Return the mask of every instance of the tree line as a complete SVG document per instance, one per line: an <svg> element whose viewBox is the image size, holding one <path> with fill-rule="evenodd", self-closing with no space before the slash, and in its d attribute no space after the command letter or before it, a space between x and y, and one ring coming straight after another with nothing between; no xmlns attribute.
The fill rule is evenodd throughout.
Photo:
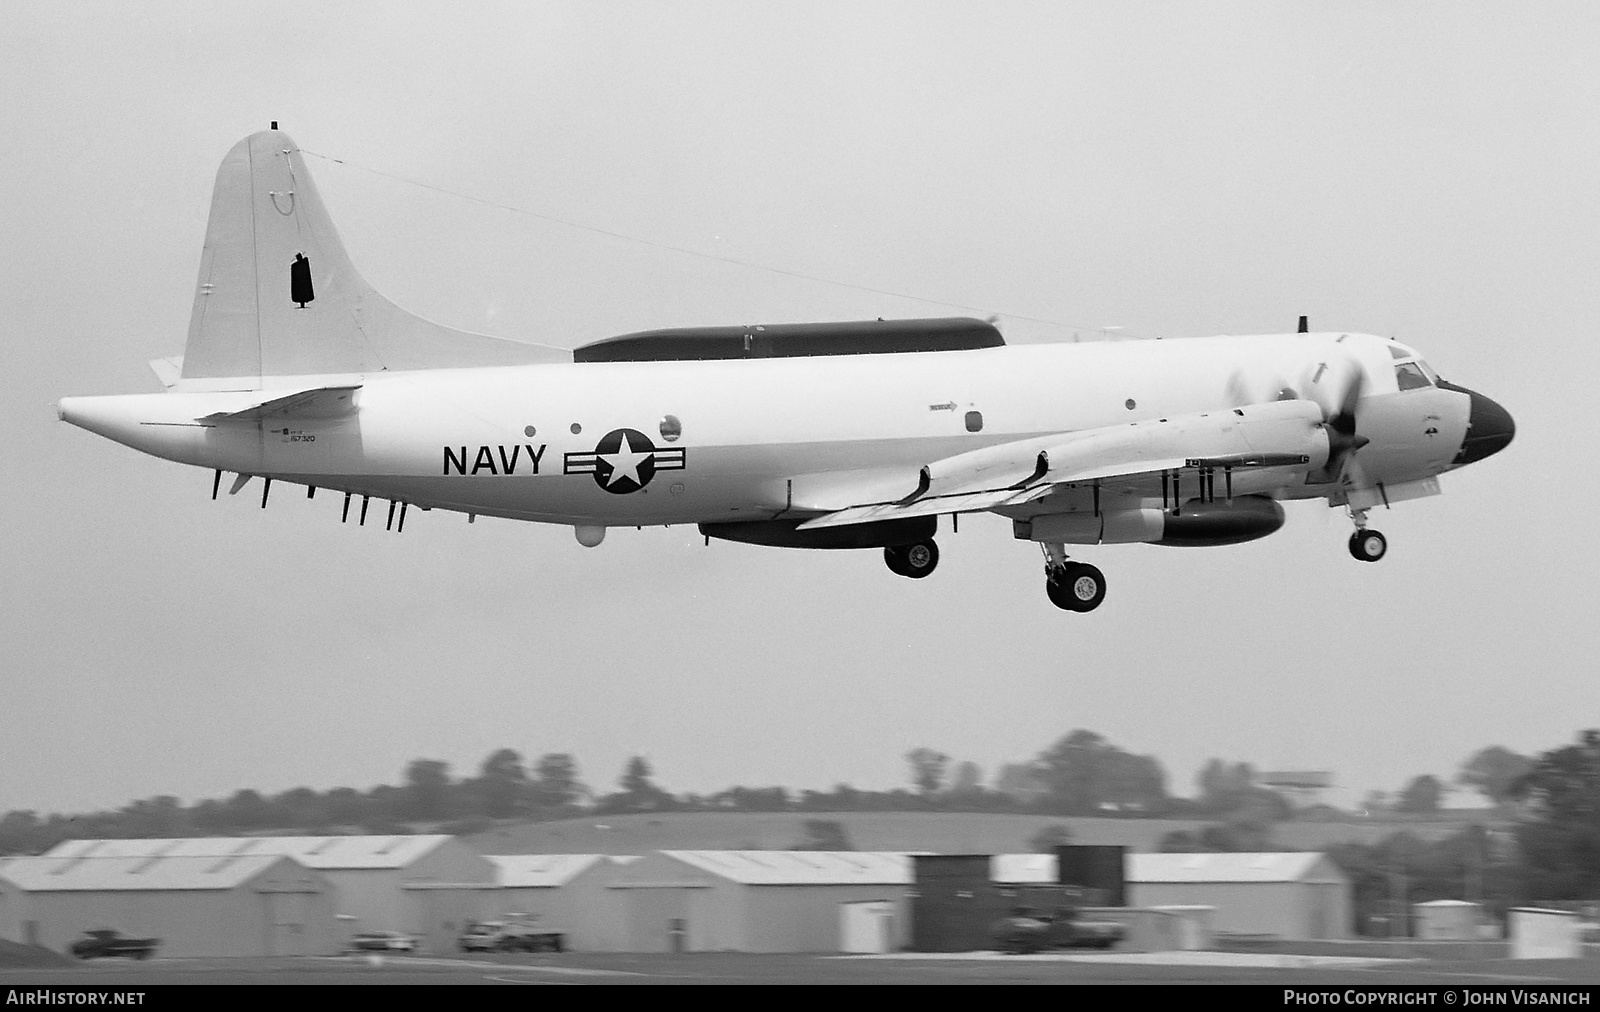
<svg viewBox="0 0 1600 1012"><path fill-rule="evenodd" d="M658 785L647 758L630 756L611 792L596 792L583 782L575 756L548 752L530 763L517 750L502 747L488 754L473 776L455 776L445 761L418 758L405 766L401 783L364 789L337 787L323 792L304 786L271 795L245 788L224 799L207 799L188 805L169 795L138 800L120 809L67 815L14 810L0 817L0 854L38 853L68 838L162 837L247 834L281 830L302 833L404 833L419 829L471 833L503 820L552 820L580 815L676 811L820 812L837 811L963 811L1136 816L1205 814L1234 801L1207 795L1196 801L1168 796L1165 772L1154 757L1130 754L1094 732L1075 729L1028 762L1004 766L989 785L974 762L954 763L934 749L920 748L907 752L908 786L878 792L840 783L827 790L794 790L781 786L734 786L712 794L674 793Z"/></svg>
<svg viewBox="0 0 1600 1012"><path fill-rule="evenodd" d="M1429 841L1403 830L1371 845L1348 843L1329 847L1328 854L1351 877L1356 928L1366 935L1408 935L1413 904L1442 899L1462 899L1480 903L1492 914L1501 918L1509 907L1532 902L1587 905L1600 901L1600 729L1581 731L1575 742L1528 758L1496 746L1481 750L1463 768L1457 781L1477 788L1505 817L1498 825L1471 825L1446 838ZM1407 807L1406 792L1418 786L1415 780L1396 802ZM1424 799L1435 787L1423 784Z"/></svg>
<svg viewBox="0 0 1600 1012"><path fill-rule="evenodd" d="M1160 848L1169 851L1281 851L1273 830L1284 819L1313 817L1262 785L1250 764L1212 759L1198 772L1193 798L1168 794L1166 773L1154 756L1131 754L1095 732L1079 729L1066 734L1027 762L1003 765L988 782L978 766L924 746L906 752L907 786L880 792L839 784L826 791L738 785L713 794L673 793L658 785L647 758L631 756L610 792L598 793L584 783L573 755L547 752L529 764L517 750L501 747L485 757L474 775L457 777L443 760L415 759L404 768L401 784L319 791L304 786L268 796L252 789L186 806L170 795L138 800L118 810L69 815L11 811L0 817L0 855L39 853L68 838L171 837L279 832L399 834L421 830L466 834L506 821L540 821L578 816L672 811L827 812L856 811L968 811L1135 818L1158 817L1203 820L1204 826L1167 835ZM1369 795L1362 810L1387 813L1401 830L1375 845L1340 844L1328 852L1353 880L1359 927L1382 930L1411 903L1440 898L1476 898L1495 910L1523 901L1600 899L1600 729L1581 733L1575 743L1529 758L1495 745L1481 750L1462 765L1453 782L1477 791L1498 810L1496 828L1475 825L1431 843L1403 830L1405 816L1437 812L1447 784L1431 774L1414 778L1393 795ZM839 823L818 819L805 821L807 835L796 847L849 849L849 842ZM1043 851L1071 839L1069 825L1046 826L1030 844Z"/></svg>

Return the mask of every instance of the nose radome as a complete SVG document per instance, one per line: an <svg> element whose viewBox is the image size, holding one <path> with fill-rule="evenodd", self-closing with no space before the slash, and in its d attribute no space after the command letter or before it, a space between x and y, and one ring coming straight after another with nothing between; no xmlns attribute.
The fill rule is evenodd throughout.
<svg viewBox="0 0 1600 1012"><path fill-rule="evenodd" d="M1456 465L1468 464L1485 458L1500 451L1512 441L1515 433L1515 424L1508 411L1493 400L1469 389L1455 388L1469 395L1470 401L1468 428L1460 450L1452 463Z"/></svg>

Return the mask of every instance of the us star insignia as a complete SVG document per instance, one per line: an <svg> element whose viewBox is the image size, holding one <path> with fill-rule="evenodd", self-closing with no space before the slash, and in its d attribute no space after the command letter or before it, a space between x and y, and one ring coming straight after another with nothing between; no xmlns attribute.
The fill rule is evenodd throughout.
<svg viewBox="0 0 1600 1012"><path fill-rule="evenodd" d="M564 474L592 474L598 487L613 494L626 494L640 490L649 484L657 471L686 469L686 448L657 448L645 433L631 428L618 428L601 437L593 452L569 452L564 454Z"/></svg>

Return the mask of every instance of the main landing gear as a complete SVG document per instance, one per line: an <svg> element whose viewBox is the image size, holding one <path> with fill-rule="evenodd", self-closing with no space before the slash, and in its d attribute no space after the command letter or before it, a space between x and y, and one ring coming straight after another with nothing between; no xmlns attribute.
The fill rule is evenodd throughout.
<svg viewBox="0 0 1600 1012"><path fill-rule="evenodd" d="M1377 562L1383 558L1387 550L1387 541L1383 534L1375 530L1369 529L1365 526L1367 510L1352 510L1350 515L1357 527L1348 542L1349 551L1355 559L1365 562Z"/></svg>
<svg viewBox="0 0 1600 1012"><path fill-rule="evenodd" d="M884 547L884 560L889 569L898 575L910 578L921 579L931 574L936 567L939 559L938 547L931 538L906 545Z"/></svg>
<svg viewBox="0 0 1600 1012"><path fill-rule="evenodd" d="M1096 567L1087 563L1073 562L1066 558L1063 544L1042 544L1046 557L1046 594L1050 601L1060 609L1077 612L1089 612L1098 607L1105 598L1106 585L1103 573Z"/></svg>

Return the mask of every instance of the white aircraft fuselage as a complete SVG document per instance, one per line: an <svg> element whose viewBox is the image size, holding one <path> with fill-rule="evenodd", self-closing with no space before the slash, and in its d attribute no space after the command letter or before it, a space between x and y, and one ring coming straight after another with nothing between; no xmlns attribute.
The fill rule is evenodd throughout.
<svg viewBox="0 0 1600 1012"><path fill-rule="evenodd" d="M975 449L1061 433L1232 408L1230 385L1274 398L1288 382L1310 376L1333 353L1357 358L1368 373L1366 410L1384 406L1384 428L1362 452L1369 479L1391 485L1431 478L1450 469L1468 429L1469 395L1435 388L1395 390L1393 342L1366 335L1284 334L1133 342L1038 345L903 354L676 362L596 362L275 379L265 390L358 384L353 414L245 427L198 420L258 403L263 391L187 392L64 400L63 418L141 451L182 463L475 514L572 525L630 526L768 519L796 510L819 511L854 505L844 488L896 497L913 491L922 464ZM635 429L650 441L630 451L675 460L651 462L649 477L577 469L602 436L619 428ZM1271 492L1276 498L1321 498L1328 490L1295 482L1290 471L1274 467L1236 478L1236 494ZM681 423L676 440L663 439L660 422L671 415ZM964 420L970 410L982 413L982 429L968 432Z"/></svg>
<svg viewBox="0 0 1600 1012"><path fill-rule="evenodd" d="M573 525L584 544L597 544L606 527L699 524L707 535L790 547L880 547L895 573L924 577L938 560L931 537L939 515L988 510L1013 519L1017 535L1045 546L1051 600L1074 611L1095 608L1105 590L1098 569L1065 561L1066 543L1226 544L1266 535L1284 522L1279 499L1323 498L1349 508L1357 526L1351 554L1376 562L1386 545L1364 522L1370 508L1438 491L1437 476L1503 448L1515 430L1508 413L1483 396L1443 382L1412 348L1376 336L1339 332L1008 346L993 327L971 319L717 328L626 336L570 352L456 333L406 314L369 288L350 264L294 144L274 129L240 141L219 170L186 353L165 394L62 398L61 419L160 458L248 478L288 482L366 497L410 507Z"/></svg>

